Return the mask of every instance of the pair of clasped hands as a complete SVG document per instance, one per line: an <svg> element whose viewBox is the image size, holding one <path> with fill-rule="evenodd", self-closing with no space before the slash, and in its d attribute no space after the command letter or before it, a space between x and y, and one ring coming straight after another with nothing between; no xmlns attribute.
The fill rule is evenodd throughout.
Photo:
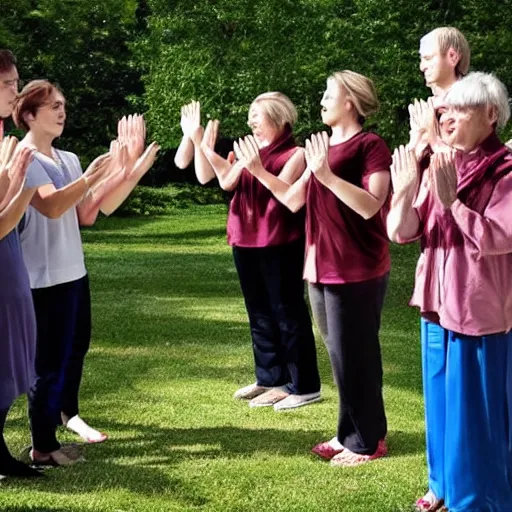
<svg viewBox="0 0 512 512"><path fill-rule="evenodd" d="M429 168L425 170L427 186L433 190L439 201L448 210L456 199L457 189L457 175L455 163L456 151L443 142L433 97L427 101L421 100L415 100L408 108L410 116L410 140L407 146L402 145L395 149L391 169L391 177L393 188L394 200L400 200L405 197L413 198L417 192L420 180L419 162L429 147L431 152Z"/></svg>
<svg viewBox="0 0 512 512"><path fill-rule="evenodd" d="M118 123L118 138L110 143L110 151L96 158L88 167L82 176L88 187L90 194L101 194L101 190L105 185L108 179L116 175L127 181L140 178L152 166L160 148L154 141L144 150L145 145L146 129L143 116L135 114L122 118ZM15 137L7 136L0 141L0 211L4 209L15 197L23 191L27 170L37 149L19 142Z"/></svg>
<svg viewBox="0 0 512 512"><path fill-rule="evenodd" d="M209 120L204 131L201 125L200 112L200 103L195 100L183 107L181 111L181 127L184 135L188 137L195 145L199 145L206 156L217 160L221 158L214 150L220 124L218 120ZM329 144L329 137L326 131L312 135L305 143L305 155L307 167L303 175L303 180L308 180L312 172L322 184L332 173L328 163L327 156ZM234 171L236 167L240 170L244 168L254 175L263 167L260 159L258 143L253 135L249 135L234 142L233 150L224 161L230 164Z"/></svg>

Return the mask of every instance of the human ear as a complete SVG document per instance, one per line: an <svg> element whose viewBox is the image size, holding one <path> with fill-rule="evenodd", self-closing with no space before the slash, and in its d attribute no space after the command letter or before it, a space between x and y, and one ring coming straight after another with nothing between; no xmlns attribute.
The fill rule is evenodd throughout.
<svg viewBox="0 0 512 512"><path fill-rule="evenodd" d="M498 112L496 107L490 104L487 108L487 112L486 112L488 120L493 126L497 124L498 120Z"/></svg>
<svg viewBox="0 0 512 512"><path fill-rule="evenodd" d="M453 68L455 68L460 61L460 56L458 52L452 47L450 47L447 52L446 56L447 56L448 61Z"/></svg>

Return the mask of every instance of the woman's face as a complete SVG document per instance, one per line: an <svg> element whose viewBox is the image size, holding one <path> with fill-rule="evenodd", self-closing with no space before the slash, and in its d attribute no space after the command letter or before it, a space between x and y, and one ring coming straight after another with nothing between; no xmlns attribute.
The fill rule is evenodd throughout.
<svg viewBox="0 0 512 512"><path fill-rule="evenodd" d="M466 152L473 150L491 134L494 129L494 124L496 121L496 117L494 109L486 106L480 106L476 107L450 107L441 115L440 120L441 132L444 142L456 149Z"/></svg>
<svg viewBox="0 0 512 512"><path fill-rule="evenodd" d="M56 138L62 135L65 124L66 117L65 100L62 94L58 91L54 91L46 103L40 106L35 115L29 123L30 129L33 132L38 132Z"/></svg>
<svg viewBox="0 0 512 512"><path fill-rule="evenodd" d="M263 110L260 104L256 103L251 106L248 118L248 126L250 127L259 147L263 147L273 142L280 134L281 130L273 124Z"/></svg>
<svg viewBox="0 0 512 512"><path fill-rule="evenodd" d="M321 112L322 122L328 126L333 126L339 123L353 110L353 106L344 89L335 79L328 79L326 89L324 92L321 102Z"/></svg>

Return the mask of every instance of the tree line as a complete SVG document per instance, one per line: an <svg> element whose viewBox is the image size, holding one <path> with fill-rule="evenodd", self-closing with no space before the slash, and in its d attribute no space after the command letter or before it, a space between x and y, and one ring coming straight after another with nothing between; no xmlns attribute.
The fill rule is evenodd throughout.
<svg viewBox="0 0 512 512"><path fill-rule="evenodd" d="M46 78L60 85L68 101L68 122L62 144L88 160L105 149L115 134L116 121L122 115L135 111L145 113L150 134L170 155L182 136L179 123L180 107L192 99L201 100L203 118L220 118L222 137L233 138L247 133L247 109L253 98L265 91L278 90L288 95L300 111L296 133L300 139L321 128L319 105L326 78L335 70L351 69L371 77L375 81L381 102L381 111L369 120L369 128L376 128L392 147L407 139L408 125L407 105L412 98L429 96L419 69L418 49L420 37L437 26L454 25L466 35L472 50L471 69L494 72L512 92L512 37L509 26L512 0L429 0L422 2L403 0L193 0L20 0L0 0L0 47L10 48L16 53L22 79ZM172 159L163 157L159 167L168 167ZM510 137L512 130L508 127L502 138Z"/></svg>

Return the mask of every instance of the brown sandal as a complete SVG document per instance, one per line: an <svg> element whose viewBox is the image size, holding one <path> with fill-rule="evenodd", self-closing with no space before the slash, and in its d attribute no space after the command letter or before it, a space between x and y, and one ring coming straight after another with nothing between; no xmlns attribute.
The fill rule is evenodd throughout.
<svg viewBox="0 0 512 512"><path fill-rule="evenodd" d="M30 457L33 466L39 467L44 466L70 466L86 460L76 451L66 450L61 447L61 448L41 457L34 457L33 450L30 453Z"/></svg>

